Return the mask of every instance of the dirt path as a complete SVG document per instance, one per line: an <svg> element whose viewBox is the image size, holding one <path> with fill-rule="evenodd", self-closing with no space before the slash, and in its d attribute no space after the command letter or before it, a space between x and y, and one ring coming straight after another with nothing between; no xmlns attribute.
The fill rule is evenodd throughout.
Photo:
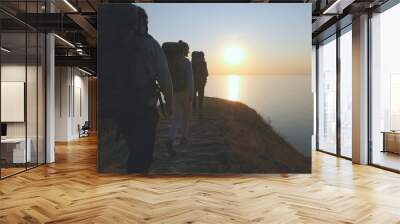
<svg viewBox="0 0 400 224"><path fill-rule="evenodd" d="M192 116L190 124L190 138L187 145L180 145L178 140L175 144L176 156L172 158L168 156L165 144L167 137L169 123L162 117L159 125L158 136L155 149L153 166L151 170L155 173L211 173L226 172L226 164L221 163L221 160L230 156L230 153L225 145L221 126L224 124L220 117L215 115L210 110L206 108L202 119L198 118L198 116Z"/></svg>
<svg viewBox="0 0 400 224"><path fill-rule="evenodd" d="M162 117L158 128L158 133L151 172L155 174L190 174L241 173L306 173L311 170L310 161L299 153L274 131L272 127L267 123L252 109L243 104L216 98L210 98L206 97L204 103L204 115L202 119L192 115L190 137L187 145L183 145L175 144L176 156L172 158L168 157L166 146L168 127L168 121Z"/></svg>

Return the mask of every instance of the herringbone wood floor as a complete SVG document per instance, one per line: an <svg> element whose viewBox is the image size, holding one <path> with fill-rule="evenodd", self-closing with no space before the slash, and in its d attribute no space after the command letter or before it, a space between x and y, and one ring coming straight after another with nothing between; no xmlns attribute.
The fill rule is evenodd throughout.
<svg viewBox="0 0 400 224"><path fill-rule="evenodd" d="M96 173L96 140L92 137L79 141L57 145L57 163L40 167L7 179L0 181L0 223L174 223L374 223L400 223L400 175L368 166L351 165L351 162L318 152L313 153L313 175L245 175L220 177L212 176L193 176L147 177L123 175L100 174Z"/></svg>

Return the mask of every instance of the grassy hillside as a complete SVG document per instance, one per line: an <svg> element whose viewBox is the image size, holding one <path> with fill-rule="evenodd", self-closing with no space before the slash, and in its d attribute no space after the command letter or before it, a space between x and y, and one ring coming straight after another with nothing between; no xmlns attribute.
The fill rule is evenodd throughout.
<svg viewBox="0 0 400 224"><path fill-rule="evenodd" d="M280 136L272 128L256 111L242 103L229 101L215 98L207 98L206 103L208 109L214 112L223 119L223 136L227 147L231 149L234 154L232 162L240 164L240 168L242 172L295 172L309 172L311 162L297 151Z"/></svg>
<svg viewBox="0 0 400 224"><path fill-rule="evenodd" d="M167 137L169 121L161 116L158 128L156 146L153 155L154 159L151 170L152 174L229 174L252 173L306 173L311 171L311 161L298 152L273 130L271 126L266 122L252 109L242 103L207 97L204 102L204 117L200 119L194 115L191 120L189 144L185 145L176 144L177 155L172 158L168 156L165 144ZM130 136L123 136L119 131L117 120L111 118L102 124L105 129L104 136L99 138L99 144L101 144L98 162L100 172L125 172L128 153L126 141Z"/></svg>
<svg viewBox="0 0 400 224"><path fill-rule="evenodd" d="M179 154L174 158L170 159L166 153L165 144L168 128L168 121L164 119L160 122L158 139L154 155L155 159L152 168L153 173L256 173L305 173L310 172L310 160L299 153L280 136L276 133L270 125L264 121L256 111L241 103L215 98L206 97L204 103L204 118L199 120L195 115L191 121L191 132L189 144L184 146L176 145L176 149Z"/></svg>

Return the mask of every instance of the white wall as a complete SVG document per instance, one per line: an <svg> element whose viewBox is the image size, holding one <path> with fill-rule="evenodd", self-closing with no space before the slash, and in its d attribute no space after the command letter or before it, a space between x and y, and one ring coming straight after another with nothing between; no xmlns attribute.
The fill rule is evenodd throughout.
<svg viewBox="0 0 400 224"><path fill-rule="evenodd" d="M55 129L55 141L67 141L79 138L78 125L83 125L85 121L88 121L88 77L86 76L76 68L68 67L56 67L55 97L55 121L56 125Z"/></svg>
<svg viewBox="0 0 400 224"><path fill-rule="evenodd" d="M56 67L55 70L55 115L55 141L68 141L69 126L68 122L69 112L68 110L69 106L69 89L70 79L69 68L65 67Z"/></svg>
<svg viewBox="0 0 400 224"><path fill-rule="evenodd" d="M26 112L27 120L20 122L6 122L7 126L7 138L24 138L26 134L28 139L30 139L32 154L32 161L36 162L36 158L38 158L40 163L44 163L44 156L45 144L44 133L45 135L44 127L45 123L44 116L44 79L43 81L44 76L41 65L39 67L28 65L26 68L25 64L3 64L1 67L2 82L24 82L26 85L26 104L22 108L22 114ZM4 111L11 108L0 108ZM3 95L2 97L8 97Z"/></svg>
<svg viewBox="0 0 400 224"><path fill-rule="evenodd" d="M16 81L25 82L26 68L24 63L24 65L12 64L14 65L9 64L11 65L2 65L1 68L1 81ZM25 136L25 122L8 122L7 125L7 137L14 138L12 137L24 138ZM28 67L28 71L32 69L32 67ZM1 110L6 110L6 108L1 108ZM29 71L28 74L30 73Z"/></svg>
<svg viewBox="0 0 400 224"><path fill-rule="evenodd" d="M79 137L78 125L82 126L88 119L88 76L81 76L84 74L75 69L73 77L74 77L71 90L71 108L70 133L71 138L74 139Z"/></svg>
<svg viewBox="0 0 400 224"><path fill-rule="evenodd" d="M12 82L14 81L27 83L25 79L26 73L26 68L27 70L28 78L30 82L32 78L28 77L33 74L36 76L36 67L31 66L25 67L25 65L9 64L7 65L1 65L1 76L2 74L1 81L4 82ZM7 137L25 137L25 122L7 122ZM28 88L27 93L28 98L31 97L36 97L36 89ZM34 114L34 117L30 117L31 113L27 113L28 122L35 121L36 124L36 114ZM36 104L32 105L27 105L35 108L32 109L36 110ZM31 99L27 99L28 102L34 101ZM6 110L8 108L1 108L2 110ZM28 128L32 126L34 125L28 125ZM36 82L32 84L36 85Z"/></svg>

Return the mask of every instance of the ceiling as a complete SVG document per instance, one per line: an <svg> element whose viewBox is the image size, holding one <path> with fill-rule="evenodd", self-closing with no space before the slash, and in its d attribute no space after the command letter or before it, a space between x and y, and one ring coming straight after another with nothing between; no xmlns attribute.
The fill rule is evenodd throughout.
<svg viewBox="0 0 400 224"><path fill-rule="evenodd" d="M86 66L89 69L96 70L96 41L97 19L96 6L101 3L154 2L170 2L168 1L140 1L118 0L50 0L53 13L47 13L51 10L45 4L46 0L42 0L30 2L14 0L1 0L0 5L0 18L2 31L13 33L23 30L27 27L40 32L55 32L60 38L56 37L56 64L61 65ZM325 36L334 31L329 31L340 20L344 20L345 17L353 16L379 6L389 0L279 0L253 0L252 2L287 3L311 3L313 12L312 21L313 26L312 31L314 43L318 41ZM20 38L12 38L10 33L11 41L20 42ZM196 2L225 2L223 1L198 1ZM237 2L250 2L248 1L234 1ZM176 0L172 2L180 2L182 1Z"/></svg>

